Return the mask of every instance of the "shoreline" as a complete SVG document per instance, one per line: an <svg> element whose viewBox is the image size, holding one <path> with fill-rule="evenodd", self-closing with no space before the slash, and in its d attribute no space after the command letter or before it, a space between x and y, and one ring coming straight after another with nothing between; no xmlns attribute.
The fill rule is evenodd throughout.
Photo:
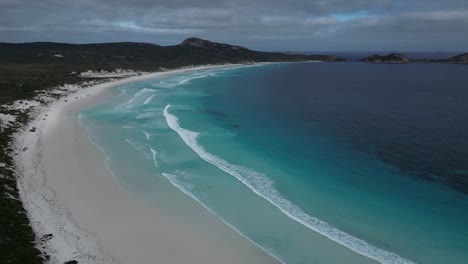
<svg viewBox="0 0 468 264"><path fill-rule="evenodd" d="M163 263L234 263L251 262L251 257L255 263L279 263L272 256L243 237L205 209L183 193L171 194L177 196L177 201L187 206L208 224L192 227L193 223L183 223L168 212L146 205L122 190L106 166L104 155L90 139L82 127L80 128L76 114L87 107L98 104L108 98L111 88L128 83L161 77L167 75L216 67L243 66L243 64L230 64L226 65L206 66L152 73L103 83L80 89L64 96L39 110L34 119L24 129L15 135L15 145L18 155L14 158L18 176L17 183L21 198L37 238L37 247L50 257L49 263L61 263L75 259L80 263L150 263L156 258ZM204 226L211 226L219 229L220 235L202 231ZM133 219L138 224L128 227L129 221ZM171 242L159 241L157 237L163 237ZM248 255L241 254L236 250L247 251ZM224 235L228 236L227 241L219 239ZM150 220L157 220L166 224L155 223ZM152 243L159 246L154 250ZM147 252L148 257L141 254Z"/></svg>

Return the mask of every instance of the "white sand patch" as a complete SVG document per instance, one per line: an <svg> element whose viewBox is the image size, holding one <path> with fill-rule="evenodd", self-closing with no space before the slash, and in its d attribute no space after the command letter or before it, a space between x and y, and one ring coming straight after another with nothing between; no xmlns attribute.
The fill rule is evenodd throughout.
<svg viewBox="0 0 468 264"><path fill-rule="evenodd" d="M13 115L0 113L0 131L4 130L2 129L9 126L15 122L16 121L16 117Z"/></svg>
<svg viewBox="0 0 468 264"><path fill-rule="evenodd" d="M105 70L97 71L93 71L89 70L85 72L80 73L79 76L85 78L118 78L134 76L139 76L147 73L143 72L126 69L115 69L114 71L110 71L110 72Z"/></svg>
<svg viewBox="0 0 468 264"><path fill-rule="evenodd" d="M6 106L11 110L18 110L22 111L24 110L28 110L32 108L36 107L40 105L40 102L39 102L35 100L19 100L15 101L11 104Z"/></svg>

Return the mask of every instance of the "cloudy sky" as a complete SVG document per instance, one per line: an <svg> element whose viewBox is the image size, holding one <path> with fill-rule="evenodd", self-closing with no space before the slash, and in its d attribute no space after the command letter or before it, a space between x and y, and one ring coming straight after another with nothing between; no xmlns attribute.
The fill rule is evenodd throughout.
<svg viewBox="0 0 468 264"><path fill-rule="evenodd" d="M165 45L177 44L187 37L194 36L220 42L225 42L262 50L340 51L384 51L389 50L412 51L468 51L468 0L189 0L0 0L0 42L17 42L48 41L78 43L129 41L147 42Z"/></svg>

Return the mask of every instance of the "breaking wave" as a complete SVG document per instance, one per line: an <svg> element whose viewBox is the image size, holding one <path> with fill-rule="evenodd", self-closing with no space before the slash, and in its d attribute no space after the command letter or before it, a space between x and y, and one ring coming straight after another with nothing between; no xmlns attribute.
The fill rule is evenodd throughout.
<svg viewBox="0 0 468 264"><path fill-rule="evenodd" d="M163 114L169 127L179 135L186 145L190 147L200 158L213 165L236 178L256 194L266 200L290 218L310 229L362 255L375 260L381 263L413 263L392 252L376 247L361 239L355 237L334 227L326 222L309 215L296 205L281 194L274 186L274 182L263 174L246 167L229 163L229 162L213 154L208 152L199 144L197 140L199 133L180 127L177 116L169 113L171 105L167 105L164 110Z"/></svg>

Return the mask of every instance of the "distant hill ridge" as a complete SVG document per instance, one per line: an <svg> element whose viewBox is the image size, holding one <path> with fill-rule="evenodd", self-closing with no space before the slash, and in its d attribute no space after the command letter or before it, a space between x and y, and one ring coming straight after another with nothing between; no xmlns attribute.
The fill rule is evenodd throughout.
<svg viewBox="0 0 468 264"><path fill-rule="evenodd" d="M127 68L151 71L161 67L169 68L192 65L261 62L291 62L317 60L322 61L345 61L345 59L332 55L310 55L255 51L244 47L214 42L197 38L188 38L178 45L168 46L161 46L156 44L127 42L86 44L73 44L46 42L22 43L15 44L7 43L0 43L0 59L3 63L26 64L37 64L66 65L73 65L74 70L86 70L100 68L104 69Z"/></svg>
<svg viewBox="0 0 468 264"><path fill-rule="evenodd" d="M22 68L27 67L32 69L45 68L58 72L83 71L99 69L111 70L119 68L149 71L154 71L163 68L173 68L192 65L263 62L290 62L313 61L338 62L347 60L334 55L308 55L292 53L268 52L256 51L240 46L214 42L198 38L190 37L177 45L165 46L148 43L130 42L74 44L47 42L19 43L0 43L0 61L6 68L6 65ZM361 62L380 63L447 63L468 64L468 53L463 54L446 59L411 59L402 54L394 53L385 56L373 55L360 60Z"/></svg>
<svg viewBox="0 0 468 264"><path fill-rule="evenodd" d="M179 46L187 46L199 48L210 49L225 48L229 48L235 50L250 50L246 48L241 46L235 46L227 44L222 43L218 43L193 37L187 39L182 42Z"/></svg>

